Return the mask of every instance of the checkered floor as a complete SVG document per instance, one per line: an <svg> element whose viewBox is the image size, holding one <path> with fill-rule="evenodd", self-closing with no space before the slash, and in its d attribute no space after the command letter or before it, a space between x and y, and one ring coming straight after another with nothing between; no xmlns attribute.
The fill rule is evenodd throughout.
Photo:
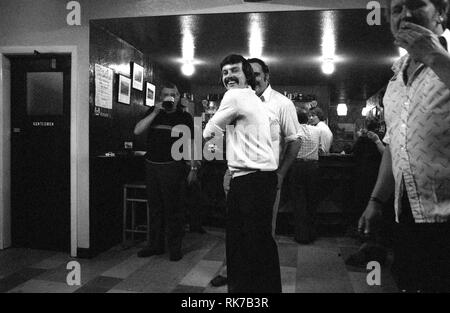
<svg viewBox="0 0 450 313"><path fill-rule="evenodd" d="M218 288L210 286L209 282L220 270L225 255L224 234L222 229L208 228L206 234L187 233L183 243L183 259L177 262L169 262L167 254L148 258L139 258L135 255L143 245L142 243L129 247L116 246L92 259L77 259L81 266L81 286L69 286L66 282L66 277L69 272L66 268L68 262L74 260L65 254L46 251L13 248L0 251L0 292L27 293L70 293L74 292L95 293L145 293L149 292L176 293L227 293L226 286ZM347 293L371 293L398 292L389 270L389 266L382 268L381 279L381 286L369 286L366 281L367 273L366 269L346 266L343 259L358 250L359 243L352 239L340 237L319 238L316 242L310 245L299 245L289 237L277 236L280 259L283 293L328 293L332 292Z"/></svg>

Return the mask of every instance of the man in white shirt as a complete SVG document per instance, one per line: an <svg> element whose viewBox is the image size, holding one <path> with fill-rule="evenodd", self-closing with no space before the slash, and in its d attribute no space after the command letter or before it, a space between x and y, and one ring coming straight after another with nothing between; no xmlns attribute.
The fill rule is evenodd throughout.
<svg viewBox="0 0 450 313"><path fill-rule="evenodd" d="M325 153L329 153L332 143L333 139L333 135L330 129L326 123L324 122L325 118L323 111L319 107L315 107L315 108L310 109L310 124L311 124L319 128L321 132L321 150Z"/></svg>
<svg viewBox="0 0 450 313"><path fill-rule="evenodd" d="M227 202L226 250L228 278L228 292L281 292L281 279L278 252L276 243L271 233L272 209L276 194L276 189L278 181L276 172L277 166L272 145L269 115L265 107L252 89L254 85L254 76L252 68L246 59L239 55L229 55L221 62L222 81L227 90L222 100L218 110L206 125L203 135L206 140L216 136L222 136L227 130L226 143L226 153L228 166L232 176Z"/></svg>
<svg viewBox="0 0 450 313"><path fill-rule="evenodd" d="M271 88L269 68L261 59L255 58L247 59L253 70L255 77L255 93L261 100L269 113L271 128L272 147L278 168L277 171L278 178L277 195L273 207L272 234L275 235L276 225L276 220L279 204L282 183L290 166L295 159L301 143L301 139L305 134L299 129L299 125L294 104L285 96ZM211 282L213 286L220 286L226 283L226 271L222 270ZM229 187L225 182L229 181L228 176L226 172L224 180L224 188L226 191Z"/></svg>

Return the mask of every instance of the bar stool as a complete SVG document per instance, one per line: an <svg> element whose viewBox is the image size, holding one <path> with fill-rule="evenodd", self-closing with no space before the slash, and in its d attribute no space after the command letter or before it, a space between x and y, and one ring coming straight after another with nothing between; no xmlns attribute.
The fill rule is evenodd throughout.
<svg viewBox="0 0 450 313"><path fill-rule="evenodd" d="M126 241L126 237L127 233L131 233L131 238L134 242L134 233L142 233L146 234L147 243L150 238L150 213L148 203L145 192L146 188L146 184L143 182L135 182L133 183L128 183L123 185L123 244L125 245ZM142 225L136 225L136 208L145 206L146 210L146 224ZM127 215L129 204L131 204L131 225L127 225Z"/></svg>

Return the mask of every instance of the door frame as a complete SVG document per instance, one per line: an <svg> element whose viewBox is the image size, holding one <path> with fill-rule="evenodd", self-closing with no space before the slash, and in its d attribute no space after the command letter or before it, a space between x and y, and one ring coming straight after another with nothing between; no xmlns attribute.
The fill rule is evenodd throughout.
<svg viewBox="0 0 450 313"><path fill-rule="evenodd" d="M78 212L77 167L79 161L77 150L78 145L77 128L79 113L78 90L78 57L77 46L10 46L6 47L0 47L0 171L3 177L0 180L0 250L5 249L11 246L11 134L11 84L9 55L33 55L35 50L41 53L59 53L70 54L71 58L71 70L70 123L70 181L71 185L70 190L70 253L72 257L77 257L78 235L77 229L78 223Z"/></svg>

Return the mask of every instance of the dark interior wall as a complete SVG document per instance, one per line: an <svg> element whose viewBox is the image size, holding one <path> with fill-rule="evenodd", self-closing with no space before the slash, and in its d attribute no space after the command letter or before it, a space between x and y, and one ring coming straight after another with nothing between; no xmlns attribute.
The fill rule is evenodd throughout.
<svg viewBox="0 0 450 313"><path fill-rule="evenodd" d="M285 91L289 93L302 93L305 95L316 95L319 106L326 112L327 112L330 102L330 95L328 86L324 85L308 86L281 86L273 83L272 88L282 93ZM196 100L201 100L205 98L209 94L221 94L225 93L226 89L221 85L220 78L220 73L218 69L217 84L209 86L192 86L192 93L196 96Z"/></svg>
<svg viewBox="0 0 450 313"><path fill-rule="evenodd" d="M94 254L105 250L118 243L122 240L121 233L123 216L122 211L122 185L127 182L143 180L144 159L117 152L124 151L124 141L130 141L134 143L134 150L145 150L145 136L135 137L133 132L136 124L145 114L148 109L144 104L145 98L145 86L142 91L131 88L130 104L124 104L117 101L119 73L130 78L132 73L130 62L134 62L144 67L144 82L150 82L154 84L158 94L159 88L168 75L161 66L155 65L149 57L115 35L91 22L90 29L90 45L89 102L90 134L89 138L90 150L90 242L90 253ZM113 106L108 117L95 115L95 64L99 64L114 70L113 95ZM110 158L98 157L109 151L116 153L116 157Z"/></svg>
<svg viewBox="0 0 450 313"><path fill-rule="evenodd" d="M98 27L95 27L91 22L90 33L90 144L91 156L102 154L109 151L119 151L123 149L124 145L124 141L133 141L133 129L139 118L147 109L144 105L144 91L139 91L133 88L131 90L130 101L129 105L117 102L117 96L119 73L114 71L113 96L113 107L109 118L94 115L95 87L95 64L99 64L106 67L113 68L120 68L123 75L130 77L131 71L130 62L135 62L144 67L144 81L154 82L155 78L157 77L156 72L149 64L144 64L144 55L136 49L124 41L110 33Z"/></svg>
<svg viewBox="0 0 450 313"><path fill-rule="evenodd" d="M145 114L148 109L144 104L145 96L145 82L152 82L156 87L156 93L158 94L162 82L169 79L180 86L180 92L188 91L189 87L185 81L166 70L160 65L153 63L149 56L144 54L131 45L112 33L91 22L90 29L90 82L89 94L90 116L90 155L95 156L111 151L115 152L124 150L124 141L134 141L134 150L145 150L145 138L136 138L133 133L135 125ZM113 106L110 118L94 115L95 87L95 63L114 69L113 100ZM119 72L125 76L131 78L131 67L130 62L134 62L144 67L144 87L142 91L131 88L130 104L119 103L117 99Z"/></svg>

